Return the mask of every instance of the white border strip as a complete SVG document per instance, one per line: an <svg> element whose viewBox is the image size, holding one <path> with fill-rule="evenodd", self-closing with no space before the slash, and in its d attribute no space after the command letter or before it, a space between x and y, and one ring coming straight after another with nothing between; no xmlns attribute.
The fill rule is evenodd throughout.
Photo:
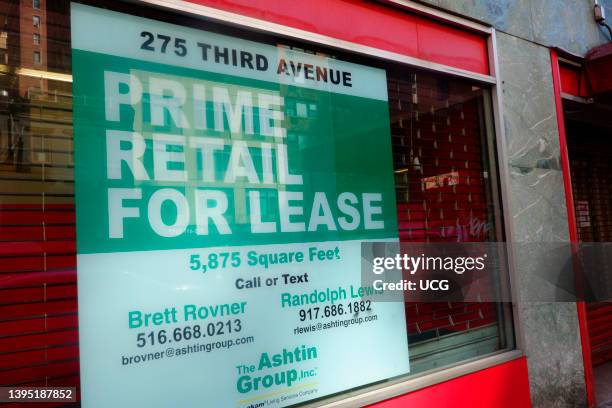
<svg viewBox="0 0 612 408"><path fill-rule="evenodd" d="M561 93L561 97L565 100L569 100L583 104L591 104L594 102L592 98L586 98L573 95L568 93L562 92Z"/></svg>
<svg viewBox="0 0 612 408"><path fill-rule="evenodd" d="M429 70L469 79L488 84L495 84L496 80L493 76L475 73L470 71L424 60L397 53L355 43L311 32L266 21L197 4L182 0L135 0L136 3L141 3L207 18L222 22L293 38L379 58L407 64Z"/></svg>
<svg viewBox="0 0 612 408"><path fill-rule="evenodd" d="M562 57L558 57L558 61L561 63L568 65L570 65L577 68L582 68L583 65L581 63L567 59Z"/></svg>

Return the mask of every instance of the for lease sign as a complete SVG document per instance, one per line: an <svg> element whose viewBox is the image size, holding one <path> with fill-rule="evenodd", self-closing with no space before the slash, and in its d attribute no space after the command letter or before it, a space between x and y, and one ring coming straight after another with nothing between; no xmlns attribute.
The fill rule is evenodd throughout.
<svg viewBox="0 0 612 408"><path fill-rule="evenodd" d="M82 385L84 406L288 406L409 372L403 305L389 303L374 304L363 297L375 289L360 285L360 241L397 239L385 72L378 69L198 29L186 28L73 3L72 20L79 311Z"/></svg>

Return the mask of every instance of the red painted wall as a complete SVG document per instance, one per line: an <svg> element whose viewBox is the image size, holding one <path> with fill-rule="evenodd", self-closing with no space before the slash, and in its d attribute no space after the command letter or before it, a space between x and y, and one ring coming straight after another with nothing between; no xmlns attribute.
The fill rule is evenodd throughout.
<svg viewBox="0 0 612 408"><path fill-rule="evenodd" d="M561 87L562 92L570 94L574 96L583 96L581 92L581 72L580 68L560 64L559 69L560 69Z"/></svg>
<svg viewBox="0 0 612 408"><path fill-rule="evenodd" d="M269 0L187 0L191 2L219 9L336 38L466 70L481 74L489 74L486 38L479 34L466 31L372 1L356 0L310 0L306 2Z"/></svg>
<svg viewBox="0 0 612 408"><path fill-rule="evenodd" d="M531 407L526 358L524 357L503 364L486 369L433 386L432 386L369 406L373 408L436 407L471 408L524 408Z"/></svg>

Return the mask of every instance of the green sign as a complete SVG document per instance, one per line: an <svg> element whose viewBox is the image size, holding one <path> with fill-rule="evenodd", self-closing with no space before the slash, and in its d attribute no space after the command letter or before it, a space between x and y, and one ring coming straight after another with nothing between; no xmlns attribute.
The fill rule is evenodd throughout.
<svg viewBox="0 0 612 408"><path fill-rule="evenodd" d="M177 26L72 3L74 126L81 367L84 406L287 406L406 373L409 369L404 314L402 304L374 304L361 298L374 289L360 286L360 241L365 240L398 240L385 75L383 70L201 30Z"/></svg>

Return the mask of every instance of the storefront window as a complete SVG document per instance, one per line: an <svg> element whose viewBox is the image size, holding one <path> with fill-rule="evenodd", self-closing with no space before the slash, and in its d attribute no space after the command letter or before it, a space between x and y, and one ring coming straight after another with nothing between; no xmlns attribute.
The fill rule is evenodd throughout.
<svg viewBox="0 0 612 408"><path fill-rule="evenodd" d="M23 45L32 28L21 26L26 11L19 1L0 0L0 11L5 19L6 63L0 74L0 236L4 248L0 254L0 385L83 385L83 399L93 405L107 406L111 399L133 404L144 401L138 391L145 389L155 403L203 395L215 406L246 406L275 398L277 407L321 399L366 386L376 387L514 347L509 305L499 303L367 303L360 299L360 241L415 242L503 242L488 87L465 80L281 38L123 3L98 1L88 5L45 1L46 13L32 17L34 26L47 28L32 38L41 51ZM150 393L163 375L166 391ZM120 393L108 394L108 389L122 384Z"/></svg>

